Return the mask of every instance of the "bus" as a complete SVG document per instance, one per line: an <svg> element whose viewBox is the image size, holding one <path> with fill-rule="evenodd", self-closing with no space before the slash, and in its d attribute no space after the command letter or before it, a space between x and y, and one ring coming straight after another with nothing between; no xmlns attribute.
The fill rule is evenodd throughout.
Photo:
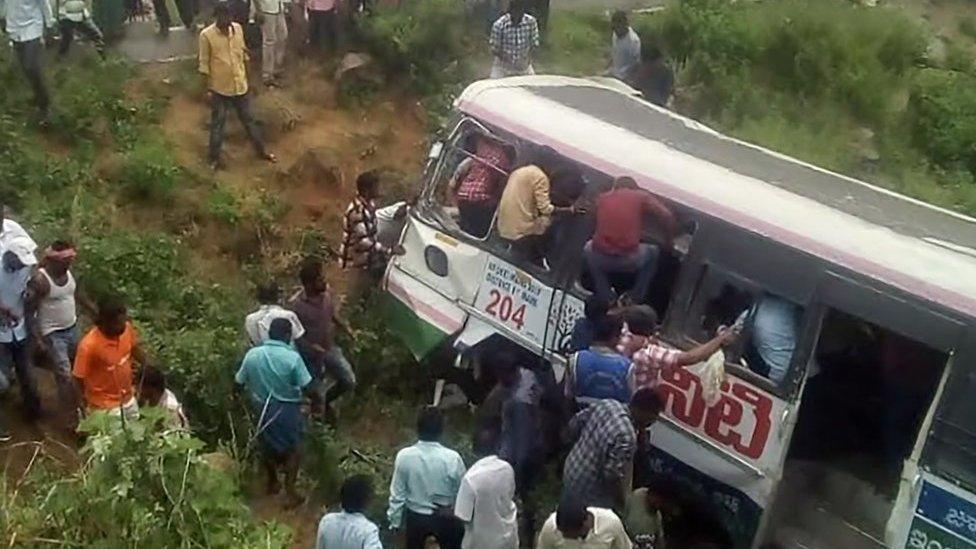
<svg viewBox="0 0 976 549"><path fill-rule="evenodd" d="M650 429L651 455L639 466L680 481L711 504L737 547L750 548L774 541L786 547L958 549L976 547L976 435L970 424L976 413L976 220L966 217L724 135L697 122L647 102L621 84L547 75L474 82L455 100L456 117L445 139L432 146L419 200L411 210L399 239L406 253L390 260L384 280L395 328L419 357L449 347L460 365L487 340L500 337L534 354L561 380L568 359L570 335L591 289L581 252L593 229L593 214L561 217L545 264L525 263L496 234L470 235L461 229L448 187L470 137L479 133L514 147L517 163L528 162L532 151L546 150L579 169L591 198L618 176L628 176L670 205L682 230L671 251L662 252L647 301L661 318L661 339L683 350L709 339L717 326L772 303L791 328L782 372L762 372L746 359L759 343L760 332L746 328L736 345L727 350L722 394L706 403L702 381L689 370L665 374L658 388L666 403L661 420Z"/></svg>

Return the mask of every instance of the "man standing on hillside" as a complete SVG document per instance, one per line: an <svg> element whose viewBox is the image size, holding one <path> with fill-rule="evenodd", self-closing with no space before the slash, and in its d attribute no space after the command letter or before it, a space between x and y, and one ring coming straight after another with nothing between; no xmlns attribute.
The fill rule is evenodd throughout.
<svg viewBox="0 0 976 549"><path fill-rule="evenodd" d="M60 43L58 53L61 58L67 55L75 33L78 32L88 37L95 46L98 53L103 60L105 59L105 44L102 33L92 18L88 2L84 0L56 0L58 8L57 12L58 16L60 35Z"/></svg>
<svg viewBox="0 0 976 549"><path fill-rule="evenodd" d="M249 342L253 346L262 345L268 338L268 332L271 322L277 318L284 318L292 324L292 340L298 340L304 336L305 331L303 326L295 313L279 305L280 291L277 284L271 282L258 286L256 296L260 305L258 309L246 316L244 326Z"/></svg>
<svg viewBox="0 0 976 549"><path fill-rule="evenodd" d="M286 495L290 506L299 504L301 499L296 490L295 483L301 458L301 443L304 437L305 420L301 411L302 393L313 381L302 358L289 343L292 338L290 321L278 317L270 323L269 340L247 352L235 377L235 382L247 390L253 413L257 421L256 429L263 444L264 462L268 475L268 493L273 494L279 490L278 470L284 469Z"/></svg>
<svg viewBox="0 0 976 549"><path fill-rule="evenodd" d="M279 87L283 71L288 37L286 4L281 0L251 0L251 19L261 27L262 41L262 81L265 87Z"/></svg>
<svg viewBox="0 0 976 549"><path fill-rule="evenodd" d="M641 61L641 39L629 24L627 15L624 11L616 10L611 17L612 37L612 43L610 72L615 78L631 84L634 73Z"/></svg>
<svg viewBox="0 0 976 549"><path fill-rule="evenodd" d="M139 343L138 334L129 320L126 307L118 298L109 297L100 300L94 322L95 326L84 336L78 346L73 372L80 385L88 411L103 411L131 420L137 419L139 414L133 383L133 361L143 365L149 362Z"/></svg>
<svg viewBox="0 0 976 549"><path fill-rule="evenodd" d="M353 390L356 385L356 377L353 368L334 339L334 328L337 326L351 334L348 325L337 316L332 294L325 279L320 261L309 259L302 265L299 273L302 289L290 299L287 305L288 309L294 312L305 331L301 338L296 338L296 345L312 375L324 387L324 374L330 375L337 383L324 394L317 394L326 413L331 414L331 403L344 393ZM315 402L316 407L321 403Z"/></svg>
<svg viewBox="0 0 976 549"><path fill-rule="evenodd" d="M40 403L35 381L31 371L28 342L29 336L25 320L25 296L28 282L32 276L33 268L37 261L26 240L20 238L12 241L2 249L2 269L0 269L0 394L5 393L9 387L12 378L11 369L15 370L21 389L27 414L32 420L40 414ZM0 426L0 439L6 435Z"/></svg>
<svg viewBox="0 0 976 549"><path fill-rule="evenodd" d="M342 228L343 240L340 249L340 266L349 273L348 289L346 296L346 305L355 305L365 298L371 288L376 284L391 254L402 253L402 248L398 246L391 249L380 242L378 235L378 224L376 201L380 196L380 183L378 174L373 171L367 171L360 174L356 179L357 194L345 211Z"/></svg>
<svg viewBox="0 0 976 549"><path fill-rule="evenodd" d="M508 13L501 16L492 26L490 33L489 43L494 59L491 71L490 78L500 78L509 76L528 75L535 74L532 65L532 53L540 44L540 35L536 19L531 15L525 13L523 0L512 0Z"/></svg>
<svg viewBox="0 0 976 549"><path fill-rule="evenodd" d="M36 105L40 112L41 123L46 123L49 115L50 99L43 76L42 53L44 46L43 36L45 29L53 26L54 20L50 4L47 0L6 0L6 31L19 64L32 88Z"/></svg>
<svg viewBox="0 0 976 549"><path fill-rule="evenodd" d="M210 129L209 160L215 170L221 167L220 155L228 109L234 108L259 157L270 162L277 162L276 157L267 151L251 112L248 94L248 84L246 72L247 51L242 27L232 21L227 2L217 2L214 8L215 23L204 29L199 36L199 71L205 78L212 109Z"/></svg>
<svg viewBox="0 0 976 549"><path fill-rule="evenodd" d="M27 298L27 321L32 343L41 354L46 356L54 368L54 376L57 383L60 405L74 411L79 405L71 370L76 356L78 341L76 294L77 285L70 268L76 256L76 249L65 241L57 241L45 250L41 266L29 282ZM95 310L89 304L88 309Z"/></svg>
<svg viewBox="0 0 976 549"><path fill-rule="evenodd" d="M454 515L464 523L465 531L461 549L517 549L519 543L516 516L517 511L514 501L516 487L513 466L498 456L496 434L490 429L479 429L474 438L473 450L478 459L465 474L461 481L454 507Z"/></svg>

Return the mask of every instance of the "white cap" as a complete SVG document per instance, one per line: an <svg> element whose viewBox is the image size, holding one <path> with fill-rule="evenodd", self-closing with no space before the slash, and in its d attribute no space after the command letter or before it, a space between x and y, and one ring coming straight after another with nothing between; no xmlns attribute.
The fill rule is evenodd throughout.
<svg viewBox="0 0 976 549"><path fill-rule="evenodd" d="M31 245L32 243L29 239L21 238L13 238L4 248L4 253L8 251L14 253L25 266L29 266L36 265L38 261L34 253Z"/></svg>

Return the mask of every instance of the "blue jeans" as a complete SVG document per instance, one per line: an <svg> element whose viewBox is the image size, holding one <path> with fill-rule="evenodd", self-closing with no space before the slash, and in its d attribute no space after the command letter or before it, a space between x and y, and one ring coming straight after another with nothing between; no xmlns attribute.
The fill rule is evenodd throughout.
<svg viewBox="0 0 976 549"><path fill-rule="evenodd" d="M333 401L346 392L351 391L356 387L356 377L351 364L346 358L341 348L334 344L327 352L323 360L323 364L325 373L335 379L335 385L329 388L326 395L326 400L329 402Z"/></svg>
<svg viewBox="0 0 976 549"><path fill-rule="evenodd" d="M584 256L593 284L595 293L608 301L613 299L613 289L610 282L610 276L620 274L636 275L630 294L634 301L640 303L646 299L649 287L655 273L659 251L657 247L651 244L641 243L632 254L624 256L608 255L594 249L590 240L584 248Z"/></svg>
<svg viewBox="0 0 976 549"><path fill-rule="evenodd" d="M51 332L44 336L49 350L49 355L54 367L54 374L58 389L59 397L63 405L75 406L75 386L72 371L72 366L74 361L79 338L77 325L68 328Z"/></svg>

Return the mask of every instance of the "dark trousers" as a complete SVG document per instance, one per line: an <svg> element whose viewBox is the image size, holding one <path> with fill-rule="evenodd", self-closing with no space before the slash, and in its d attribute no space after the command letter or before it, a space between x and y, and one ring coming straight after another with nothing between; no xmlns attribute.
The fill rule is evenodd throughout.
<svg viewBox="0 0 976 549"><path fill-rule="evenodd" d="M338 24L337 11L334 9L326 11L315 11L311 10L308 12L309 22L309 43L313 51L328 51L335 50L337 46L337 36Z"/></svg>
<svg viewBox="0 0 976 549"><path fill-rule="evenodd" d="M648 290L656 269L659 252L657 247L650 244L641 243L635 251L629 255L623 256L615 256L602 253L594 248L591 240L584 248L583 255L593 282L595 293L607 300L613 299L613 289L610 282L610 276L616 274L627 274L636 276L633 285L629 292L634 301L642 304L647 297Z"/></svg>
<svg viewBox="0 0 976 549"><path fill-rule="evenodd" d="M407 510L405 510L405 527L406 549L424 549L426 539L433 536L441 549L460 549L464 531L463 526L458 519L447 513L442 514L424 515Z"/></svg>
<svg viewBox="0 0 976 549"><path fill-rule="evenodd" d="M459 218L459 225L462 230L469 234L478 238L482 238L489 232L496 208L496 203L486 202L467 202L458 200Z"/></svg>
<svg viewBox="0 0 976 549"><path fill-rule="evenodd" d="M42 54L43 46L40 38L32 40L13 43L16 57L33 91L35 103L44 116L49 111L50 99L43 77L42 68Z"/></svg>
<svg viewBox="0 0 976 549"><path fill-rule="evenodd" d="M92 42L101 57L105 58L105 44L102 33L93 20L87 19L80 21L74 21L66 19L59 20L60 38L59 55L63 56L67 54L73 41L75 32L82 34Z"/></svg>
<svg viewBox="0 0 976 549"><path fill-rule="evenodd" d="M228 111L234 109L257 153L263 156L265 152L265 146L251 112L248 93L236 96L226 96L212 92L212 103L209 148L209 158L211 162L219 161Z"/></svg>
<svg viewBox="0 0 976 549"><path fill-rule="evenodd" d="M4 371L0 372L8 381L10 377L9 367L13 366L20 387L25 408L29 417L36 418L40 411L40 401L35 380L30 365L27 341L18 342L0 343L0 366Z"/></svg>
<svg viewBox="0 0 976 549"><path fill-rule="evenodd" d="M197 0L175 0L175 2L180 19L186 28L191 28L195 17L197 13ZM167 7L166 0L153 0L153 5L157 20L160 29L169 29L172 25L172 20Z"/></svg>
<svg viewBox="0 0 976 549"><path fill-rule="evenodd" d="M548 248L548 233L541 235L527 235L510 242L512 255L518 260L533 263L543 267L543 260L546 256L546 252Z"/></svg>

